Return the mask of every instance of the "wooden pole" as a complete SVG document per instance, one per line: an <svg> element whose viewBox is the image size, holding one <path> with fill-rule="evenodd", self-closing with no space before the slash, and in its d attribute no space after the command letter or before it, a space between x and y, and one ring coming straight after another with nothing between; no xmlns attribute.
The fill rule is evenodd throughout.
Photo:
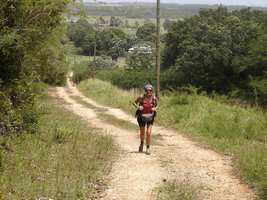
<svg viewBox="0 0 267 200"><path fill-rule="evenodd" d="M157 82L156 91L156 95L159 101L160 95L160 0L157 0L157 34L156 39L157 37L156 42L156 76Z"/></svg>

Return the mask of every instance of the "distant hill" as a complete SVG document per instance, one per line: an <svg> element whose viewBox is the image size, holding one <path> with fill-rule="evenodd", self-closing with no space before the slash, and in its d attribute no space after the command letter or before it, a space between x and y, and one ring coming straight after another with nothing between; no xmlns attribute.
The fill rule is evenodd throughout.
<svg viewBox="0 0 267 200"><path fill-rule="evenodd" d="M156 9L154 3L131 3L127 2L117 3L106 3L104 2L94 3L85 3L86 9L89 15L100 16L122 16L130 18L154 18L156 14ZM161 14L162 18L170 18L174 19L177 18L183 18L190 17L197 14L200 9L215 9L220 5L204 5L190 4L186 5L176 4L169 4L163 3L165 4L161 4ZM247 8L246 6L226 6L230 11L240 9ZM267 12L267 7L252 7L252 9L259 10L266 10Z"/></svg>

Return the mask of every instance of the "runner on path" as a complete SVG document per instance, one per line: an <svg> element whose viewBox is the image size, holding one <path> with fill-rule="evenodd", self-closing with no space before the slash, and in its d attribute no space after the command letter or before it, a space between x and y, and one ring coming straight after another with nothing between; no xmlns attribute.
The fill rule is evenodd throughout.
<svg viewBox="0 0 267 200"><path fill-rule="evenodd" d="M139 152L143 152L144 141L146 135L146 154L150 154L151 135L153 122L156 115L157 104L157 100L156 98L153 94L153 86L150 84L146 84L144 87L145 94L144 95L139 97L135 100L134 104L137 109L136 113L137 121L139 125L140 129L140 141Z"/></svg>

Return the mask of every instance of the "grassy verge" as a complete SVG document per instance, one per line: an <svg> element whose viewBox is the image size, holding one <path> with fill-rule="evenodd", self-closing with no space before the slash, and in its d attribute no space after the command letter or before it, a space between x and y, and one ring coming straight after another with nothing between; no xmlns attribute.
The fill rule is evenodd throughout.
<svg viewBox="0 0 267 200"><path fill-rule="evenodd" d="M106 113L107 110L104 108L98 108L93 106L93 105L86 102L81 99L80 97L76 96L70 96L78 103L84 105L84 106L89 108L95 110L95 111L97 115L100 119L113 125L127 130L135 130L139 129L138 126L130 122L125 120L119 119L110 114Z"/></svg>
<svg viewBox="0 0 267 200"><path fill-rule="evenodd" d="M157 196L157 200L196 200L197 198L197 189L188 183L181 183L174 181L168 181L163 184L157 189L158 191Z"/></svg>
<svg viewBox="0 0 267 200"><path fill-rule="evenodd" d="M114 125L115 126L122 128L126 130L130 130L137 131L139 129L138 126L132 123L125 120L122 120L115 117L109 114L103 113L97 113L97 114L100 118L100 119L105 121L109 123Z"/></svg>
<svg viewBox="0 0 267 200"><path fill-rule="evenodd" d="M98 102L104 105L120 108L130 113L134 113L135 109L132 103L136 97L140 95L140 91L136 90L132 90L128 91L119 89L116 87L106 82L100 80L94 79L95 80L90 79L85 81L81 82L78 87L80 91L81 91L87 96L92 98Z"/></svg>
<svg viewBox="0 0 267 200"><path fill-rule="evenodd" d="M237 174L241 176L255 187L263 199L267 199L267 114L252 108L246 109L235 106L227 105L213 100L205 96L194 94L189 95L181 93L172 93L161 97L160 105L156 122L161 125L168 127L176 128L217 150L221 152L229 154L233 156L234 168ZM105 105L107 105L121 108L133 114L134 109L131 103L140 93L134 90L128 91L122 90L106 82L95 80L90 80L82 82L78 88L86 95Z"/></svg>
<svg viewBox="0 0 267 200"><path fill-rule="evenodd" d="M42 113L39 132L35 134L27 134L19 136L9 137L0 137L0 199L10 200L21 199L37 199L41 197L45 197L58 200L89 199L95 194L95 184L109 169L111 158L114 155L115 149L111 136L101 134L99 130L91 129L87 126L85 122L77 120L77 116L72 114L56 105L58 103L50 97L46 96L40 99L39 103Z"/></svg>

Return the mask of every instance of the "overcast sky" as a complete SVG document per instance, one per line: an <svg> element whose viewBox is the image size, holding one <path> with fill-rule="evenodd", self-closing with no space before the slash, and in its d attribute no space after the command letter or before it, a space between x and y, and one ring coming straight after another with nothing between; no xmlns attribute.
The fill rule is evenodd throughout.
<svg viewBox="0 0 267 200"><path fill-rule="evenodd" d="M216 4L233 5L237 5L256 6L262 6L267 7L267 0L161 0L162 3L166 2L169 3L189 4ZM156 2L156 0L98 0L96 1L109 2ZM84 2L90 2L93 0L84 0Z"/></svg>

